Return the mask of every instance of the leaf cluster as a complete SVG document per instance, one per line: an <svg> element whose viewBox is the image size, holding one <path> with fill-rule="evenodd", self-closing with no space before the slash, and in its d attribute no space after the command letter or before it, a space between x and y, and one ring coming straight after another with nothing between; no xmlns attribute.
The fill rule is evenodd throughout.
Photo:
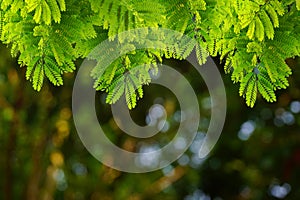
<svg viewBox="0 0 300 200"><path fill-rule="evenodd" d="M164 58L185 59L195 50L199 64L205 64L207 56L220 57L224 65L225 72L231 74L232 82L240 84L240 95L244 97L248 106L253 107L259 92L264 99L270 102L276 101L275 90L284 89L288 86L288 77L293 73L284 60L292 57L299 56L300 33L299 28L299 10L300 4L298 0L204 0L155 0L151 1L141 0L47 0L0 0L0 40L11 48L12 55L18 58L19 65L26 67L26 79L31 81L35 90L41 90L45 76L54 85L59 86L63 84L63 74L75 71L75 61L79 58L86 58L89 54L101 41L108 40L120 44L120 49L111 50L108 46L105 52L94 52L88 57L96 60L97 64L91 73L95 81L94 88L98 90L108 92L107 103L115 103L123 94L130 109L135 107L138 99L143 97L142 86L151 83L151 74L155 74ZM162 41L153 41L145 39L149 32L141 31L137 33L139 39L135 41L128 39L121 32L151 27L151 29L162 28L174 30L182 34L175 38L171 38L167 35L161 35ZM111 51L118 51L119 55L114 62L106 66L101 66ZM139 49L137 45L157 46L161 48Z"/></svg>

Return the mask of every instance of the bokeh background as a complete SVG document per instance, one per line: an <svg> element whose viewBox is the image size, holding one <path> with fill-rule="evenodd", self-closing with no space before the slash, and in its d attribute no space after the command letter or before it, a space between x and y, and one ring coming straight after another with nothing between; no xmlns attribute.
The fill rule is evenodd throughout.
<svg viewBox="0 0 300 200"><path fill-rule="evenodd" d="M219 65L226 86L228 111L225 126L219 141L208 157L200 160L197 156L197 151L210 121L210 98L205 84L188 63L181 61L165 60L165 64L174 67L187 77L197 93L201 112L201 122L196 139L189 149L180 159L164 169L144 174L132 174L120 172L103 165L88 153L79 138L73 125L71 106L72 87L76 73L64 75L64 86L54 87L46 80L42 92L33 91L30 82L25 80L25 69L19 67L16 59L11 58L9 50L6 46L0 44L0 199L8 200L13 199L45 200L58 199L82 200L86 199L97 200L146 200L159 199L171 200L184 199L188 200L255 199L300 199L300 58L286 60L293 70L288 90L277 91L278 101L272 104L267 103L259 98L255 107L251 109L246 106L243 99L238 96L238 85L233 85L229 75L225 75L220 64ZM110 110L110 106L105 104L105 94L97 92L96 99L99 122L106 132L107 136L118 146L132 152L150 151L165 145L172 139L180 123L181 115L175 96L164 87L153 85L145 87L145 96L131 113L135 122L141 125L146 124L150 114L159 117L161 112L159 104L165 107L168 117L162 132L152 138L143 140L130 137L124 133L117 127ZM155 158L145 158L142 163L146 166L155 162ZM151 107L153 112L148 112Z"/></svg>

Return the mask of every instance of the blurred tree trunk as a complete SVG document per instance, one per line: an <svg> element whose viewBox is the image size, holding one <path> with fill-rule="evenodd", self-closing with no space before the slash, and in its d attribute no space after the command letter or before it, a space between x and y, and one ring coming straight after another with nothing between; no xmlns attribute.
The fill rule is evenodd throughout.
<svg viewBox="0 0 300 200"><path fill-rule="evenodd" d="M46 134L41 134L41 136L39 140L34 144L32 152L32 158L31 163L32 161L33 165L31 172L29 176L28 182L26 190L26 196L28 200L39 200L40 188L42 174L46 174L45 173L43 169L43 165L42 165L44 161L43 158L43 152L45 152L46 142L47 144L47 139Z"/></svg>
<svg viewBox="0 0 300 200"><path fill-rule="evenodd" d="M12 87L16 96L14 102L11 106L13 110L13 116L10 123L10 129L8 137L8 140L5 163L6 165L5 170L6 168L5 177L5 192L4 190L5 198L6 200L10 200L13 199L14 173L13 175L14 169L14 162L16 157L15 153L16 147L17 135L19 131L19 122L20 124L19 116L19 112L21 108L22 110L23 104L23 95L22 90L19 86L18 88L19 83L19 79L17 74L15 70L13 69L9 71L8 72L8 76L9 82L16 87ZM23 82L25 81L21 79L22 83Z"/></svg>

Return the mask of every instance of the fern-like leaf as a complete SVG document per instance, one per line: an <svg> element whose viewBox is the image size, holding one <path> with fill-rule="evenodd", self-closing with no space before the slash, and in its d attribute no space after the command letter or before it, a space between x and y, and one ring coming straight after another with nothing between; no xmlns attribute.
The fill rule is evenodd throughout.
<svg viewBox="0 0 300 200"><path fill-rule="evenodd" d="M273 84L270 79L261 73L257 75L258 79L257 85L258 89L258 90L264 99L265 99L269 102L275 102L276 100L276 96L274 90Z"/></svg>
<svg viewBox="0 0 300 200"><path fill-rule="evenodd" d="M270 1L270 3L281 17L283 15L285 14L285 10L283 6L282 2L281 2L277 0L274 0Z"/></svg>
<svg viewBox="0 0 300 200"><path fill-rule="evenodd" d="M242 79L239 90L239 95L244 97L246 95L248 88L249 84L252 80L254 76L254 74L250 73L249 73Z"/></svg>
<svg viewBox="0 0 300 200"><path fill-rule="evenodd" d="M46 57L45 60L45 65L44 69L46 77L49 79L52 84L56 86L60 86L63 85L63 81L60 70L59 69L56 65L54 61L50 58Z"/></svg>
<svg viewBox="0 0 300 200"><path fill-rule="evenodd" d="M51 15L54 21L54 22L59 23L60 23L61 19L61 12L59 7L56 1L57 0L47 0L47 2L51 11Z"/></svg>
<svg viewBox="0 0 300 200"><path fill-rule="evenodd" d="M264 35L265 29L263 24L260 18L258 17L256 17L255 20L255 28L256 26L255 34L256 38L260 41L263 41L264 39Z"/></svg>
<svg viewBox="0 0 300 200"><path fill-rule="evenodd" d="M265 11L263 9L260 14L260 17L263 24L266 36L270 39L273 39L274 37L274 30L273 25L269 17Z"/></svg>
<svg viewBox="0 0 300 200"><path fill-rule="evenodd" d="M246 97L246 103L249 107L253 108L256 101L257 95L257 83L254 78L254 76L249 83L247 90Z"/></svg>
<svg viewBox="0 0 300 200"><path fill-rule="evenodd" d="M254 39L255 31L255 21L252 21L249 26L247 33L247 37L250 39Z"/></svg>
<svg viewBox="0 0 300 200"><path fill-rule="evenodd" d="M31 60L30 64L27 66L26 73L25 78L26 76L26 80L30 80L32 76L36 66L38 65L38 62L40 58L39 57L35 57L35 58Z"/></svg>
<svg viewBox="0 0 300 200"><path fill-rule="evenodd" d="M122 76L119 78L110 86L109 91L109 92L106 99L106 103L113 104L117 102L124 93L125 87L125 76Z"/></svg>
<svg viewBox="0 0 300 200"><path fill-rule="evenodd" d="M131 109L135 108L136 104L137 97L136 94L135 89L136 91L136 87L133 80L132 81L132 77L129 75L130 76L126 76L125 81L125 97L128 108Z"/></svg>
<svg viewBox="0 0 300 200"><path fill-rule="evenodd" d="M196 54L198 61L199 64L202 65L206 63L208 55L207 51L203 48L202 48L200 44L197 44L196 47Z"/></svg>
<svg viewBox="0 0 300 200"><path fill-rule="evenodd" d="M33 73L32 80L33 88L38 91L40 91L42 87L44 78L44 64L39 61L36 65Z"/></svg>
<svg viewBox="0 0 300 200"><path fill-rule="evenodd" d="M279 27L279 21L278 16L275 10L272 6L268 4L267 6L266 4L266 10L268 13L268 14L272 20L274 27L277 28Z"/></svg>
<svg viewBox="0 0 300 200"><path fill-rule="evenodd" d="M46 1L42 1L42 5L41 6L43 11L42 12L42 18L46 25L50 25L51 23L51 11L49 6L47 2Z"/></svg>
<svg viewBox="0 0 300 200"><path fill-rule="evenodd" d="M43 21L46 25L50 25L52 20L53 19L55 23L60 23L61 19L61 13L62 11L66 11L66 7L65 0L27 0L25 1L26 5L26 9L29 13L34 11L34 15L33 20L34 18L35 22L41 24Z"/></svg>

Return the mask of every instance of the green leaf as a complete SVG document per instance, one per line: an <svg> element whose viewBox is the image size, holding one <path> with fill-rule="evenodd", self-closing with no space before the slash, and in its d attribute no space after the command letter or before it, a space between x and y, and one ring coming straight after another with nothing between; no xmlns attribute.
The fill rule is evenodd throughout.
<svg viewBox="0 0 300 200"><path fill-rule="evenodd" d="M258 90L264 99L265 99L269 102L275 102L276 100L276 96L273 88L274 88L272 83L267 77L262 74L258 74L258 82L257 84Z"/></svg>
<svg viewBox="0 0 300 200"><path fill-rule="evenodd" d="M249 39L254 39L255 27L255 21L252 21L249 26L248 28L247 35Z"/></svg>
<svg viewBox="0 0 300 200"><path fill-rule="evenodd" d="M263 23L262 22L259 17L256 17L255 20L255 28L256 26L255 34L256 38L260 41L263 41L264 39L264 32L265 32Z"/></svg>
<svg viewBox="0 0 300 200"><path fill-rule="evenodd" d="M33 19L34 19L36 23L40 23L42 14L42 6L40 5L39 4L36 8L35 13Z"/></svg>
<svg viewBox="0 0 300 200"><path fill-rule="evenodd" d="M61 13L58 5L56 1L57 0L47 0L49 7L51 11L51 14L53 19L56 23L60 23L61 19Z"/></svg>
<svg viewBox="0 0 300 200"><path fill-rule="evenodd" d="M32 59L30 63L27 67L26 71L26 75L24 76L26 76L26 80L30 80L32 76L36 66L37 65L40 58L38 57L36 57Z"/></svg>
<svg viewBox="0 0 300 200"><path fill-rule="evenodd" d="M46 1L43 1L42 7L43 9L42 17L44 22L46 23L44 24L50 25L51 23L51 11L49 6Z"/></svg>
<svg viewBox="0 0 300 200"><path fill-rule="evenodd" d="M122 76L112 84L109 89L109 92L106 99L106 103L113 104L117 102L124 93L125 91L125 76Z"/></svg>
<svg viewBox="0 0 300 200"><path fill-rule="evenodd" d="M205 49L200 46L200 44L197 44L196 47L196 54L198 61L199 64L201 65L205 64L207 60L208 54Z"/></svg>
<svg viewBox="0 0 300 200"><path fill-rule="evenodd" d="M34 70L34 71L32 79L33 88L38 91L40 91L42 87L44 78L44 64L42 63L38 62Z"/></svg>
<svg viewBox="0 0 300 200"><path fill-rule="evenodd" d="M271 3L271 4L280 16L283 16L285 14L285 10L283 6L282 2L280 2L277 0L273 0L269 2Z"/></svg>
<svg viewBox="0 0 300 200"><path fill-rule="evenodd" d="M249 84L254 76L254 74L253 73L249 73L242 79L239 90L239 94L240 96L244 96L246 95Z"/></svg>
<svg viewBox="0 0 300 200"><path fill-rule="evenodd" d="M253 108L256 101L257 93L257 83L255 79L255 75L254 77L253 75L249 81L246 94L246 103L249 107Z"/></svg>
<svg viewBox="0 0 300 200"><path fill-rule="evenodd" d="M45 74L50 81L50 82L54 84L52 85L59 86L63 85L63 81L59 68L56 66L54 61L50 58L46 57L45 60L45 66L44 68Z"/></svg>
<svg viewBox="0 0 300 200"><path fill-rule="evenodd" d="M269 17L265 11L263 10L262 9L260 17L263 24L266 36L270 39L273 39L274 37L274 30L273 25Z"/></svg>
<svg viewBox="0 0 300 200"><path fill-rule="evenodd" d="M66 11L66 7L65 0L57 0L58 3L60 7L61 12L62 11Z"/></svg>
<svg viewBox="0 0 300 200"><path fill-rule="evenodd" d="M135 91L135 86L130 76L126 76L125 81L125 97L128 108L131 109L135 108L136 104L136 101L137 97Z"/></svg>
<svg viewBox="0 0 300 200"><path fill-rule="evenodd" d="M267 6L266 4L266 10L268 13L268 14L272 20L273 24L275 28L279 27L279 21L278 16L275 10L272 6L268 4Z"/></svg>

